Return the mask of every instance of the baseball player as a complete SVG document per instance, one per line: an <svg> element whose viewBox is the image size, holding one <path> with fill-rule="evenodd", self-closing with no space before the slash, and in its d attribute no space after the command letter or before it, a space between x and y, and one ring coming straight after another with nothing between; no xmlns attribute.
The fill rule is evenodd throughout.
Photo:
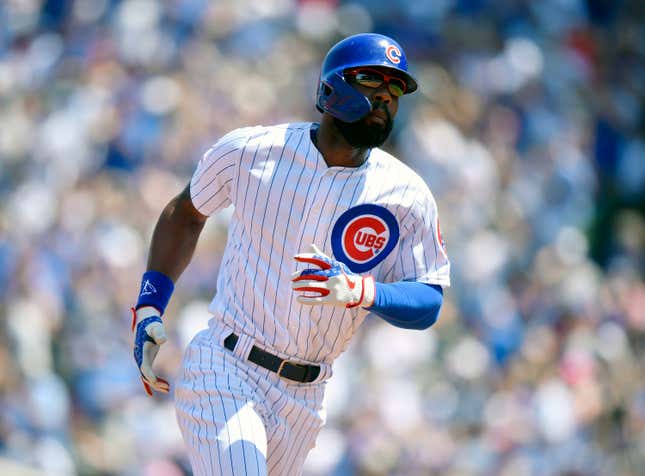
<svg viewBox="0 0 645 476"><path fill-rule="evenodd" d="M189 263L206 219L231 204L234 208L215 294L209 308L212 315L207 328L194 337L187 349L174 394L178 421L195 475L301 475L303 463L325 419L323 400L325 384L332 374L332 364L365 319L383 319L393 325L411 329L426 329L436 321L442 302L442 286L449 286L449 261L442 242L435 199L422 179L397 159L378 148L389 136L400 98L418 89L401 46L391 38L376 34L360 34L346 38L330 49L322 64L316 106L322 114L320 123L294 123L236 129L220 139L203 155L188 186L164 208L155 229L137 303L133 310L134 354L146 392L169 392L169 383L155 374L152 365L160 345L166 341L162 318L177 279Z"/></svg>

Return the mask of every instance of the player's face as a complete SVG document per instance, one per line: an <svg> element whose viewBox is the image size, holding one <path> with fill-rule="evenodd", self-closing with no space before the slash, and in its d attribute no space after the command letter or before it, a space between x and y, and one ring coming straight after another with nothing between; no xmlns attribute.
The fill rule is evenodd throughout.
<svg viewBox="0 0 645 476"><path fill-rule="evenodd" d="M358 148L369 148L381 146L388 138L393 126L393 120L398 109L398 99L405 91L405 83L397 77L388 76L385 71L381 71L377 68L372 69L358 70L345 76L350 84L369 99L372 105L372 111L359 121L353 123L349 123L334 119L337 127L347 142L352 146Z"/></svg>

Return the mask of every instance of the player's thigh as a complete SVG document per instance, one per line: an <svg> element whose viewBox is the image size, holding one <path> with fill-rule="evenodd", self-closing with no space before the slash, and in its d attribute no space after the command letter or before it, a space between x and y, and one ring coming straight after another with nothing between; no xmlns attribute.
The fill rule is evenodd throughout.
<svg viewBox="0 0 645 476"><path fill-rule="evenodd" d="M188 449L191 465L196 476L209 475L238 475L265 476L267 472L266 456L267 452L267 438L264 423L258 413L254 403L237 387L226 385L231 381L223 376L218 383L215 372L191 366L184 370L176 385L175 394L175 404L179 426Z"/></svg>
<svg viewBox="0 0 645 476"><path fill-rule="evenodd" d="M315 444L316 439L324 423L324 419L319 411L314 410L301 402L286 396L282 398L284 405L280 406L274 421L278 423L272 426L268 431L267 467L269 476L297 476L301 474L305 459Z"/></svg>
<svg viewBox="0 0 645 476"><path fill-rule="evenodd" d="M196 476L224 475L229 476L238 475L267 476L267 443L264 425L251 403L221 397L221 403L213 403L210 407L200 405L187 407L180 403L177 406L177 414L180 428L188 449L191 465ZM217 395L212 396L219 399Z"/></svg>

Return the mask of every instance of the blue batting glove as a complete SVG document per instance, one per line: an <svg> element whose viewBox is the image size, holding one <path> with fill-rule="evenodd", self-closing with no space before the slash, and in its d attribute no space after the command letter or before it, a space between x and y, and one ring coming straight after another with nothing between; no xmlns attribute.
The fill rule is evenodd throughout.
<svg viewBox="0 0 645 476"><path fill-rule="evenodd" d="M169 393L169 383L165 380L156 376L152 369L152 365L161 346L167 339L159 311L155 308L150 306L145 306L136 310L132 308L133 316L132 329L135 333L134 346L134 357L140 372L143 385L147 394L153 396L153 389L159 392L165 393Z"/></svg>

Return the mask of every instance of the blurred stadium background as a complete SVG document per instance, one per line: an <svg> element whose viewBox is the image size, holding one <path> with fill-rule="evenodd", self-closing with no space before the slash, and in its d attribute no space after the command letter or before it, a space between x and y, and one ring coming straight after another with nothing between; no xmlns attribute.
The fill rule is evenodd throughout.
<svg viewBox="0 0 645 476"><path fill-rule="evenodd" d="M312 100L320 62L328 48L345 35L369 30L391 35L405 47L421 84L421 93L405 99L388 148L425 177L437 199L454 274L440 322L428 332L401 331L375 320L366 323L348 353L339 360L328 394L328 423L307 463L306 476L645 475L645 286L644 282L645 214L645 9L639 0L366 0L362 1L248 0L3 0L0 11L0 475L120 475L171 476L189 474L170 397L146 398L131 357L130 310L145 264L147 243L161 207L186 184L201 153L227 130L245 125L318 119ZM162 375L174 376L184 347L196 329L204 326L225 239L227 216L211 219L193 262L181 279L167 314L172 337L157 359Z"/></svg>

